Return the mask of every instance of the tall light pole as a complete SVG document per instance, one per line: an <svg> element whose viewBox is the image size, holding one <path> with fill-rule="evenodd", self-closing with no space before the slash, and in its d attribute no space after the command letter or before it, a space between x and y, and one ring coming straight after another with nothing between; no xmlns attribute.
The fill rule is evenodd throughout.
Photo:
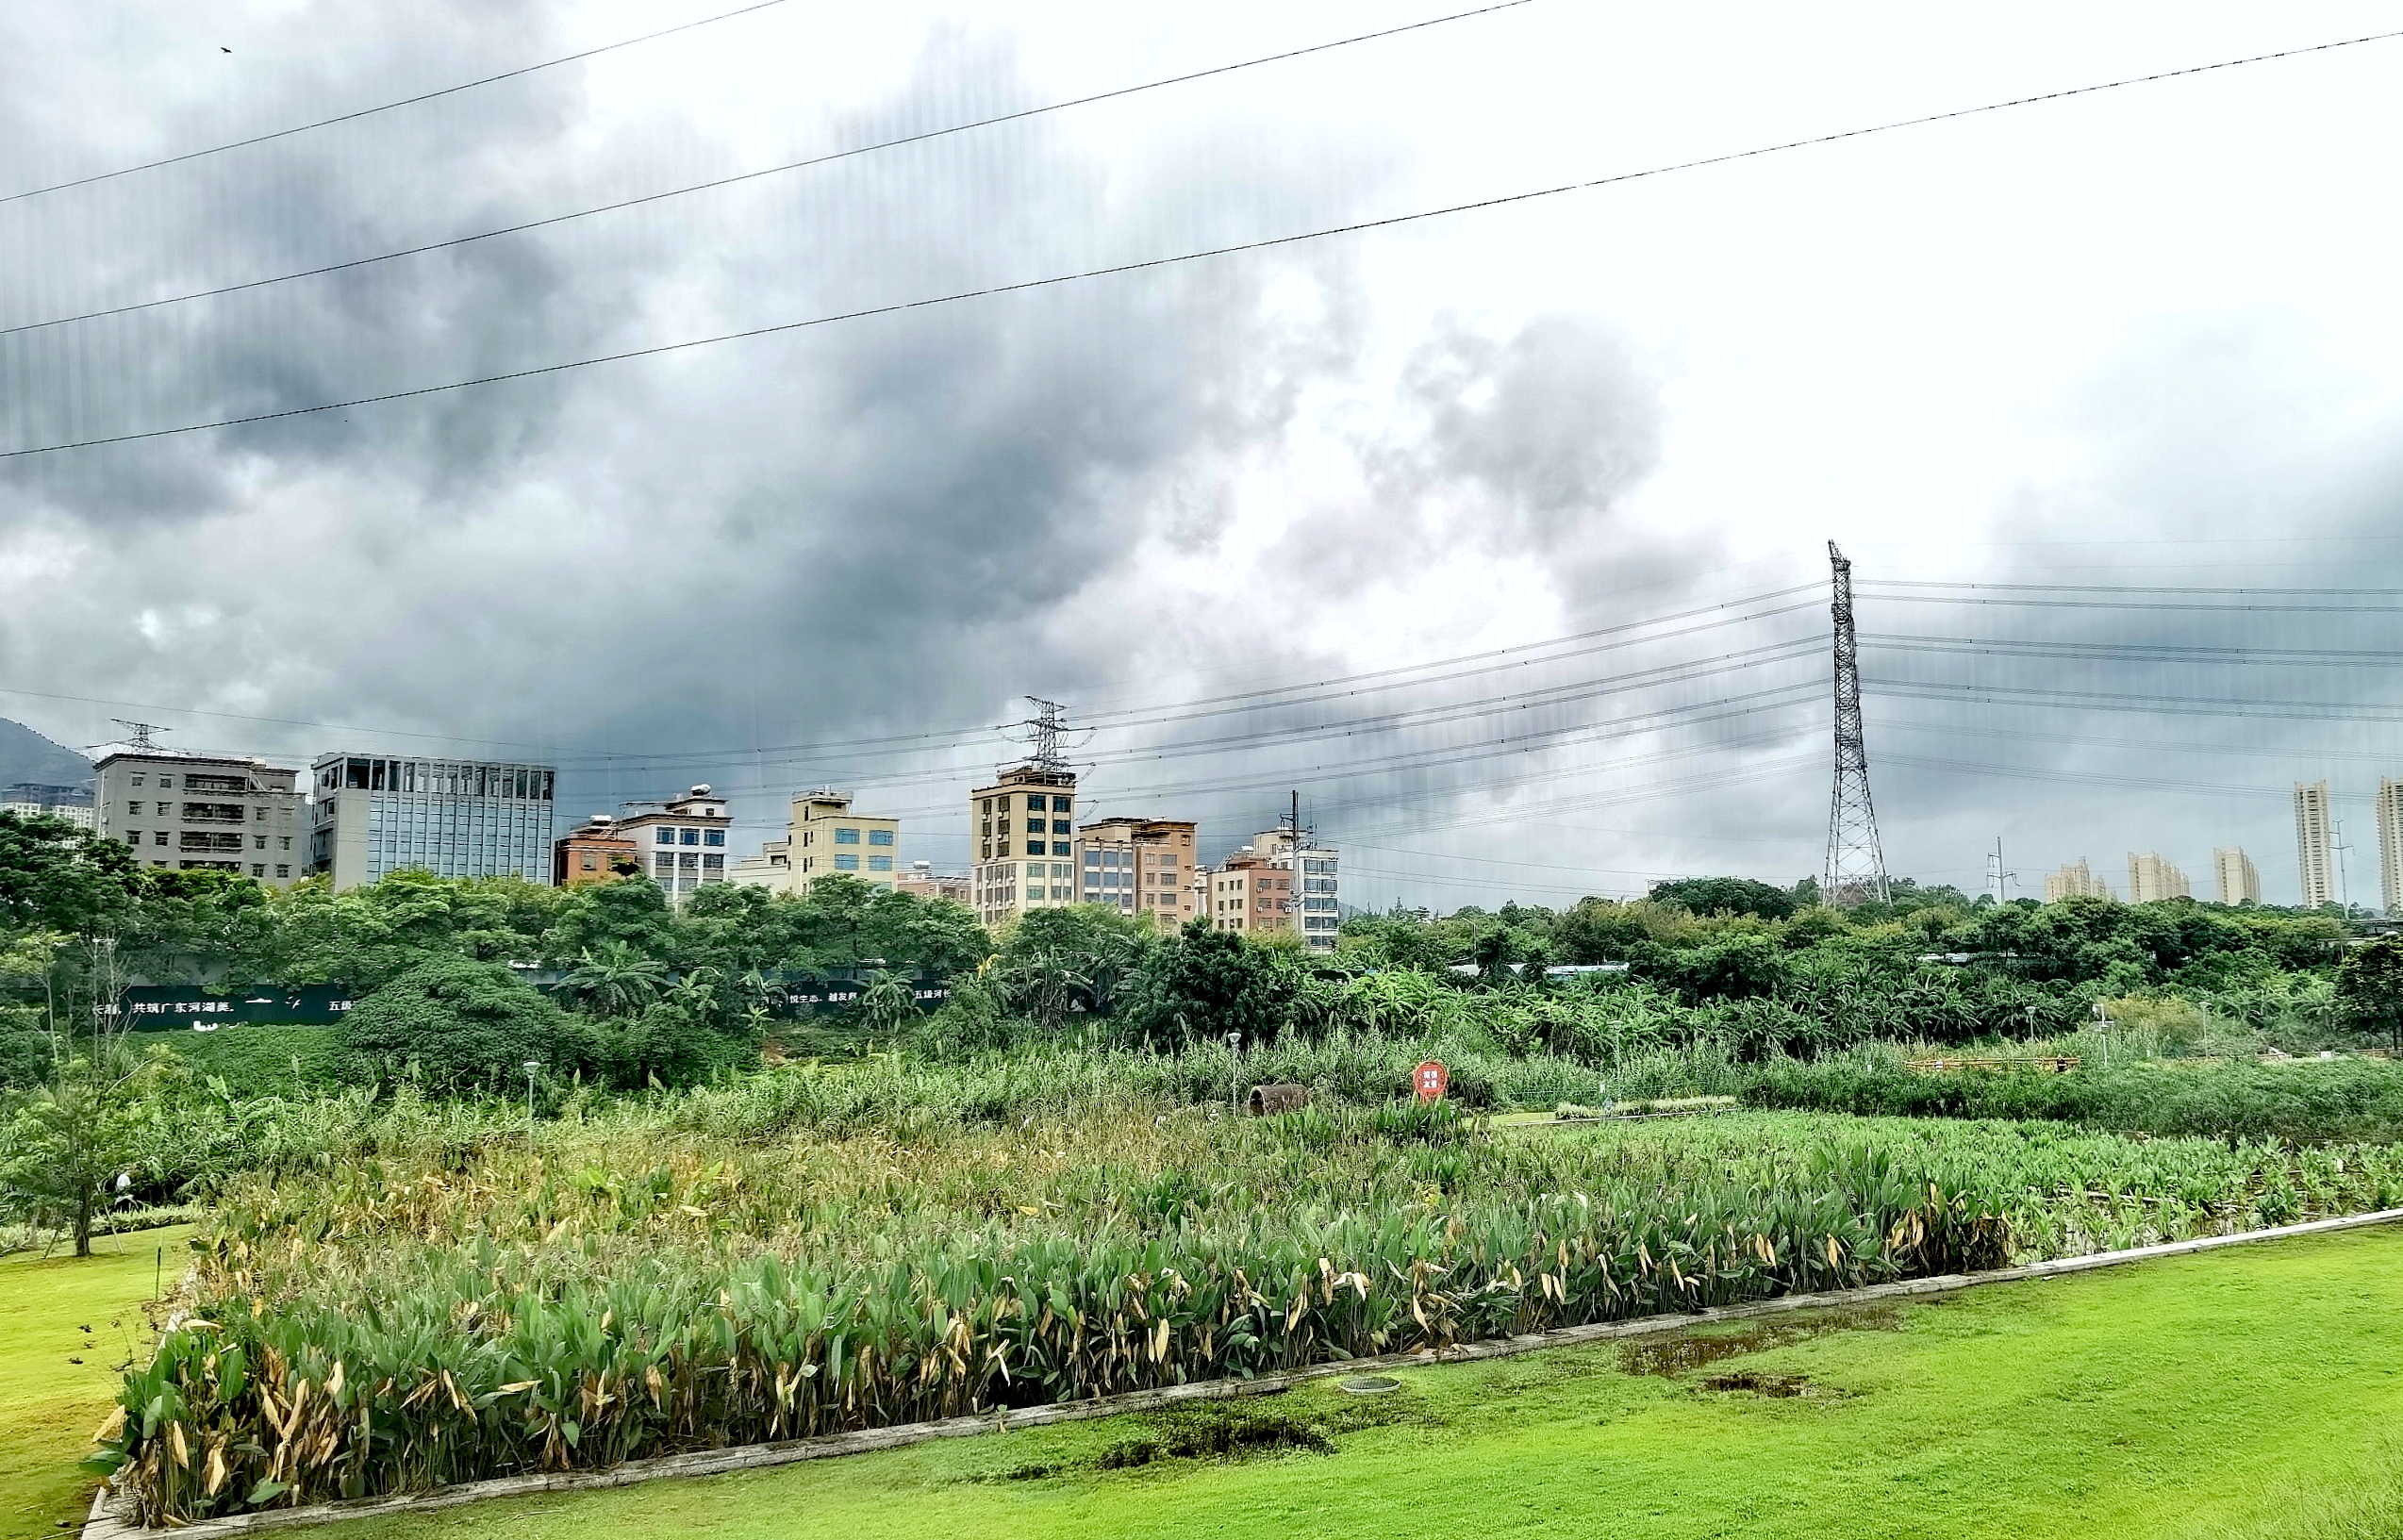
<svg viewBox="0 0 2403 1540"><path fill-rule="evenodd" d="M535 1100L536 1079L541 1061L530 1059L523 1064L528 1083L528 1144L530 1153L535 1147Z"/></svg>
<svg viewBox="0 0 2403 1540"><path fill-rule="evenodd" d="M1237 1032L1229 1032L1224 1036L1230 1051L1230 1117L1238 1116L1240 1111L1240 1100L1238 1087L1239 1074L1239 1046L1242 1035Z"/></svg>

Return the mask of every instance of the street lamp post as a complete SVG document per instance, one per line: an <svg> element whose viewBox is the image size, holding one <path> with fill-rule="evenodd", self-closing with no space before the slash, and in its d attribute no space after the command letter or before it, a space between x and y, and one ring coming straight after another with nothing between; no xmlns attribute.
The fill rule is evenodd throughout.
<svg viewBox="0 0 2403 1540"><path fill-rule="evenodd" d="M1239 1078L1239 1046L1242 1035L1237 1032L1229 1032L1224 1036L1230 1051L1230 1116L1236 1116L1240 1113Z"/></svg>
<svg viewBox="0 0 2403 1540"><path fill-rule="evenodd" d="M529 1151L533 1150L535 1142L535 1101L536 1077L539 1068L539 1061L529 1059L523 1065L528 1079L528 1136Z"/></svg>

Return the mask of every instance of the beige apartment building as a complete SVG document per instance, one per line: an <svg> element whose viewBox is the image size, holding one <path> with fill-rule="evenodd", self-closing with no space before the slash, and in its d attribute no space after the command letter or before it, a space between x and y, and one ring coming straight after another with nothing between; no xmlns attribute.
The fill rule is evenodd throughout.
<svg viewBox="0 0 2403 1540"><path fill-rule="evenodd" d="M2339 880L2334 848L2333 826L2328 783L2325 780L2311 784L2295 783L2294 796L2302 905L2312 908L2339 902Z"/></svg>
<svg viewBox="0 0 2403 1540"><path fill-rule="evenodd" d="M247 875L271 886L286 886L308 875L309 848L306 796L298 785L299 771L248 757L221 756L151 747L107 753L95 766L94 827L100 837L125 844L141 865L156 869L221 870Z"/></svg>
<svg viewBox="0 0 2403 1540"><path fill-rule="evenodd" d="M972 789L969 796L972 906L988 927L1033 909L1079 902L1073 820L1077 782L1073 772L1029 764L1003 770L992 784Z"/></svg>
<svg viewBox="0 0 2403 1540"><path fill-rule="evenodd" d="M2389 918L2403 918L2403 780L2381 777L2377 797L2376 813L2381 865L2381 903Z"/></svg>
<svg viewBox="0 0 2403 1540"><path fill-rule="evenodd" d="M2214 849L2213 857L2218 902L2228 905L2249 903L2258 904L2261 901L2261 886L2257 869L2241 848Z"/></svg>
<svg viewBox="0 0 2403 1540"><path fill-rule="evenodd" d="M1293 930L1293 873L1290 867L1273 863L1247 847L1211 871L1207 879L1208 918L1214 929L1259 935Z"/></svg>
<svg viewBox="0 0 2403 1540"><path fill-rule="evenodd" d="M1201 895L1193 887L1202 874L1196 858L1197 823L1152 819L1114 818L1082 826L1075 844L1081 902L1117 907L1122 913L1150 915L1163 932L1180 926L1200 913Z"/></svg>
<svg viewBox="0 0 2403 1540"><path fill-rule="evenodd" d="M2082 857L2076 862L2064 865L2045 877L2045 902L2050 902L2072 897L2113 898L2108 885L2092 875L2087 860Z"/></svg>
<svg viewBox="0 0 2403 1540"><path fill-rule="evenodd" d="M786 838L764 843L761 854L737 864L730 880L796 897L804 896L817 879L839 873L884 888L900 888L907 873L899 861L900 820L853 812L851 793L831 788L822 788L791 799Z"/></svg>
<svg viewBox="0 0 2403 1540"><path fill-rule="evenodd" d="M2185 874L2156 853L2130 853L2127 855L2130 903L2157 902L2171 899L2191 897L2191 888Z"/></svg>

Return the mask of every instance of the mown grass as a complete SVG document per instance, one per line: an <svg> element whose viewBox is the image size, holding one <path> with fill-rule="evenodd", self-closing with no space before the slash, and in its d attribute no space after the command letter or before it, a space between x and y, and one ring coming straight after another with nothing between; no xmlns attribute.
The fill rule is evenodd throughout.
<svg viewBox="0 0 2403 1540"><path fill-rule="evenodd" d="M2392 1229L2282 1243L1970 1294L1668 1376L1625 1372L1619 1351L1606 1347L1401 1374L1406 1388L1364 1409L1328 1383L1229 1412L1169 1419L1125 1417L703 1481L533 1499L342 1527L345 1540L574 1539L596 1533L681 1533L719 1539L959 1533L1009 1537L1495 1536L2202 1536L2213 1540L2359 1540L2403 1533L2403 1457L2393 1433L2403 1395L2403 1233ZM1804 1395L1709 1388L1733 1369L1763 1383L1799 1376ZM1248 1420L1248 1437L1215 1437L1209 1418Z"/></svg>
<svg viewBox="0 0 2403 1540"><path fill-rule="evenodd" d="M155 1272L162 1271L171 1288L188 1262L189 1227L104 1238L91 1258L42 1257L29 1253L0 1260L0 1540L58 1534L60 1520L80 1520L97 1482L75 1468L121 1388L120 1365L148 1351L149 1329L141 1305L152 1297Z"/></svg>

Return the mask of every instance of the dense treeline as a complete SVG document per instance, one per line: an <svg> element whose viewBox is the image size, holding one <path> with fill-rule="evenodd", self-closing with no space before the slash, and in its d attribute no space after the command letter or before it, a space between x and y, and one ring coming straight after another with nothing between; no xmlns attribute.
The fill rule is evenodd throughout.
<svg viewBox="0 0 2403 1540"><path fill-rule="evenodd" d="M681 1084L752 1062L771 1032L773 978L840 967L867 974L854 1013L859 1035L952 1055L1042 1041L1170 1050L1233 1034L1251 1046L1351 1031L1436 1035L1608 1067L1645 1052L1713 1044L1736 1061L1808 1056L1871 1040L2062 1039L2097 1026L2096 1005L2152 1053L2352 1046L2403 1036L2389 945L2348 949L2337 917L2193 903L1994 902L1900 883L1892 902L1845 912L1815 905L1811 895L1731 877L1663 884L1645 901L1350 918L1334 953L1193 928L1170 935L1108 909L1043 910L991 936L963 908L831 877L802 901L718 886L673 908L648 881L625 880L562 891L510 879L454 881L408 871L338 895L319 882L278 892L231 874L141 870L117 849L52 820L0 815L0 922L13 945L13 1031L0 1037L0 1075L18 1085L40 1076L58 999L96 998L94 936L109 937L111 977L223 985L341 983L364 997L345 1032L344 1076L417 1077L433 1089L499 1088L533 1059L562 1076L631 1086ZM929 1020L883 969L948 976L953 1002ZM523 981L536 969L561 982L544 995ZM1611 968L1563 977L1553 968Z"/></svg>

